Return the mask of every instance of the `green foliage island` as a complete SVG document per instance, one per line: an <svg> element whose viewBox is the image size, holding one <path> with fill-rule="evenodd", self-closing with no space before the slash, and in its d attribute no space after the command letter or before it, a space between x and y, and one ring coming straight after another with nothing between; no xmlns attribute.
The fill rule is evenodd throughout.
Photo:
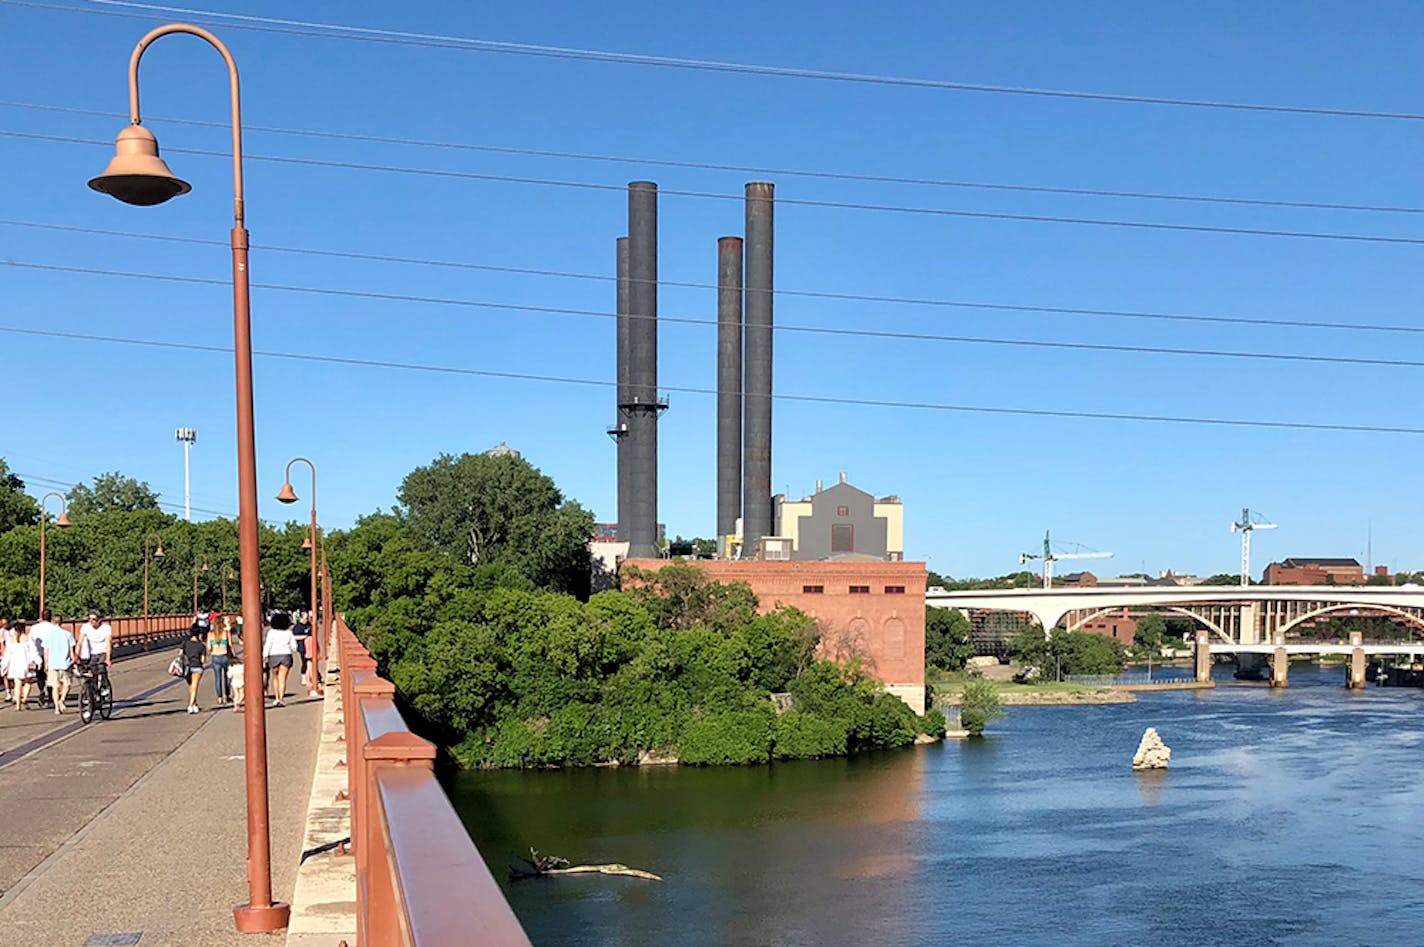
<svg viewBox="0 0 1424 947"><path fill-rule="evenodd" d="M655 573L628 575L625 589L586 596L592 516L561 495L551 480L517 456L444 456L407 476L394 511L365 518L350 531L332 536L332 568L338 603L410 707L462 764L474 767L531 767L674 761L696 765L755 764L781 759L826 757L911 744L920 732L944 733L944 717L935 710L921 718L862 671L815 658L819 629L812 618L790 607L759 615L757 599L744 583L715 583L693 566L675 561Z"/></svg>

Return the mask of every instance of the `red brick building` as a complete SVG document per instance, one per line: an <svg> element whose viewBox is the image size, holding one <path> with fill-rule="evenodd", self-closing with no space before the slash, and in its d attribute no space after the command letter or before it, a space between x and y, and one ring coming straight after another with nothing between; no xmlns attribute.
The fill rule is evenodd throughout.
<svg viewBox="0 0 1424 947"><path fill-rule="evenodd" d="M927 577L925 563L850 559L810 561L736 560L696 560L689 563L719 582L745 582L753 589L763 613L781 605L793 606L816 618L821 628L820 656L842 662L858 657L866 670L920 714L925 710L925 597ZM669 562L661 559L631 559L623 562L654 572Z"/></svg>
<svg viewBox="0 0 1424 947"><path fill-rule="evenodd" d="M1336 585L1363 585L1366 581L1363 568L1357 560L1352 558L1310 558L1292 557L1279 562L1274 562L1267 566L1263 578L1264 584L1281 586Z"/></svg>
<svg viewBox="0 0 1424 947"><path fill-rule="evenodd" d="M1077 630L1101 635L1112 638L1129 647L1133 644L1138 623L1136 618L1131 616L1125 606L1120 610L1112 613L1101 615L1079 626Z"/></svg>

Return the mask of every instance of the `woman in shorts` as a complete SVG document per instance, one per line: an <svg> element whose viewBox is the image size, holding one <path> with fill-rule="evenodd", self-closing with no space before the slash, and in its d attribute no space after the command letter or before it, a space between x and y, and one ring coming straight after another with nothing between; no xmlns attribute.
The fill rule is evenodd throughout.
<svg viewBox="0 0 1424 947"><path fill-rule="evenodd" d="M277 612L272 615L269 627L264 635L263 654L266 665L270 670L274 702L274 706L284 706L287 677L293 667L296 650L296 642L291 630L291 617L284 612Z"/></svg>
<svg viewBox="0 0 1424 947"><path fill-rule="evenodd" d="M208 630L205 623L196 621L191 624L188 638L184 642L182 648L184 664L184 671L188 681L188 701L187 714L198 714L197 698L198 688L203 672L207 648L205 637Z"/></svg>
<svg viewBox="0 0 1424 947"><path fill-rule="evenodd" d="M4 676L10 682L11 693L17 710L23 710L28 697L30 679L34 670L39 664L39 654L34 644L30 639L25 621L15 622L11 629L13 636L7 643L0 668Z"/></svg>

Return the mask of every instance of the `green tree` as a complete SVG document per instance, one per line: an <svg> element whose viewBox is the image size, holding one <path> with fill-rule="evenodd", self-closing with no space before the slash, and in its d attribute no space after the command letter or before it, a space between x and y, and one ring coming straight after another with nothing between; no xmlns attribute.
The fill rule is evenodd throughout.
<svg viewBox="0 0 1424 947"><path fill-rule="evenodd" d="M1141 652L1145 654L1157 655L1161 651L1167 628L1166 622L1161 615L1154 613L1149 613L1138 620L1134 636L1134 646Z"/></svg>
<svg viewBox="0 0 1424 947"><path fill-rule="evenodd" d="M998 693L993 684L982 679L971 679L965 683L962 691L960 709L961 726L972 736L981 736L988 723L994 720L1001 719L1005 716Z"/></svg>
<svg viewBox="0 0 1424 947"><path fill-rule="evenodd" d="M98 475L94 478L92 487L81 483L73 487L66 496L70 518L108 512L129 512L158 509L158 494L151 490L147 483L123 475L116 471Z"/></svg>
<svg viewBox="0 0 1424 947"><path fill-rule="evenodd" d="M17 526L34 524L38 522L39 506L35 500L26 493L24 482L10 470L4 459L0 457L0 535Z"/></svg>
<svg viewBox="0 0 1424 947"><path fill-rule="evenodd" d="M593 532L593 515L574 502L565 500L553 481L521 458L511 455L463 454L458 456L442 454L429 465L413 470L403 481L398 498L402 508L398 512L415 539L465 565L514 571L536 586L587 596L591 561L587 543Z"/></svg>
<svg viewBox="0 0 1424 947"><path fill-rule="evenodd" d="M926 610L926 630L925 653L926 665L948 671L960 671L974 654L974 647L970 639L971 625L960 609L928 606Z"/></svg>
<svg viewBox="0 0 1424 947"><path fill-rule="evenodd" d="M1219 573L1202 580L1201 585L1208 586L1235 586L1240 584L1240 576L1231 574Z"/></svg>
<svg viewBox="0 0 1424 947"><path fill-rule="evenodd" d="M1069 632L1056 628L1050 636L1045 637L1041 631L1031 628L1019 635L1010 645L1011 655L1021 664L1038 668L1043 679L1052 680L1061 675L1096 675L1115 674L1121 672L1126 656L1126 650L1121 643L1109 637L1088 632Z"/></svg>

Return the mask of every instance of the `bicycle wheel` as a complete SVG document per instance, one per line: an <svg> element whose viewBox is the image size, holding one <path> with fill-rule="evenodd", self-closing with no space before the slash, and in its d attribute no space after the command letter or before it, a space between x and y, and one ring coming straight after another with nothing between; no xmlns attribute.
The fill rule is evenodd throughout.
<svg viewBox="0 0 1424 947"><path fill-rule="evenodd" d="M107 676L103 680L102 684L98 689L98 694L97 703L99 712L102 719L107 720L110 718L113 708L113 700L112 685Z"/></svg>
<svg viewBox="0 0 1424 947"><path fill-rule="evenodd" d="M81 721L85 724L90 723L94 716L94 688L91 680L86 680L79 694L79 709Z"/></svg>

